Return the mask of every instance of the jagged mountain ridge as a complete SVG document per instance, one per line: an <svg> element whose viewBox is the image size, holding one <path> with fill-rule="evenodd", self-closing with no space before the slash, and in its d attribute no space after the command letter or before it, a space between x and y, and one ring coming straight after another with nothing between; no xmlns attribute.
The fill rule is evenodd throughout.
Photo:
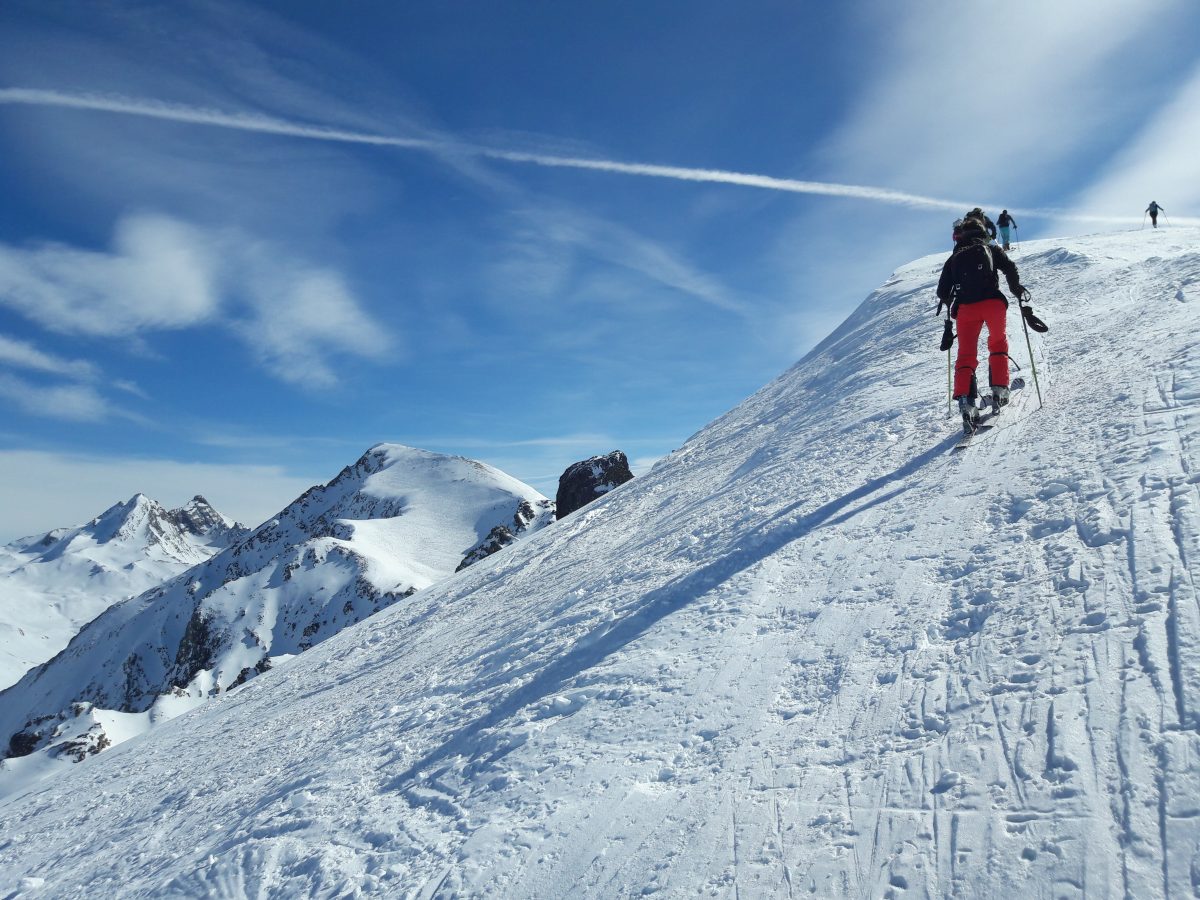
<svg viewBox="0 0 1200 900"><path fill-rule="evenodd" d="M302 652L346 627L454 572L465 557L480 559L490 547L481 547L498 526L518 535L539 529L552 520L552 504L533 489L494 468L472 461L385 443L372 448L325 485L313 487L277 515L227 549L163 585L108 610L83 630L59 656L32 672L0 696L0 731L10 756L24 756L36 750L75 757L107 748L142 727L127 723L115 732L103 720L112 713L145 714L143 726L171 717L263 672L276 662Z"/></svg>
<svg viewBox="0 0 1200 900"><path fill-rule="evenodd" d="M1200 231L1183 230L1024 243L1017 261L1051 334L1034 342L1045 409L1031 386L1017 395L1002 427L957 456L931 293L943 253L902 267L804 361L702 431L641 478L507 551L485 572L469 570L338 635L187 719L82 765L39 793L5 805L0 830L0 888L34 879L49 892L106 891L122 896L719 896L1189 896L1200 859L1195 797L1200 796L1200 620L1196 604L1200 398ZM1016 327L1013 355L1027 367Z"/></svg>
<svg viewBox="0 0 1200 900"><path fill-rule="evenodd" d="M199 495L183 506L172 510L139 493L123 503L116 504L86 524L15 541L0 550L0 688L9 687L31 668L58 653L78 630L112 604L150 589L222 550L249 533L249 529L224 517Z"/></svg>

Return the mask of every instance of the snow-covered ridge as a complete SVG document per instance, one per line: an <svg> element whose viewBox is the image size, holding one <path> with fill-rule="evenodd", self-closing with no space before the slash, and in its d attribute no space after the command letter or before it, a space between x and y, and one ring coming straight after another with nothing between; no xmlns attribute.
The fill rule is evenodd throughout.
<svg viewBox="0 0 1200 900"><path fill-rule="evenodd" d="M483 558L478 546L500 525L517 534L534 531L552 521L552 503L528 486L483 463L384 443L372 448L327 484L310 489L279 514L224 551L160 586L109 609L81 632L61 654L0 695L0 742L15 759L39 750L61 758L99 751L119 742L95 716L104 711L144 715L141 728L122 728L126 736L184 711L269 669L274 663L304 651L346 627L456 571L466 556ZM128 531L132 515L105 517L92 524L105 535ZM9 772L32 763L15 761L5 766Z"/></svg>
<svg viewBox="0 0 1200 900"><path fill-rule="evenodd" d="M11 685L33 666L42 663L61 650L78 630L110 605L158 585L225 548L249 533L248 529L224 517L199 495L178 509L169 510L140 493L124 503L118 503L84 525L18 540L0 549L0 688Z"/></svg>
<svg viewBox="0 0 1200 900"><path fill-rule="evenodd" d="M192 714L75 768L43 790L5 805L0 820L0 891L37 883L50 895L185 896L623 897L1192 896L1200 863L1200 615L1195 588L1200 558L1200 230L1176 230L1024 243L1016 262L1051 333L1033 343L1045 406L1040 412L1016 316L1011 350L1031 386L1017 394L1004 425L957 456L932 291L943 253L903 266L805 360L696 435L646 475L500 555L380 613Z"/></svg>

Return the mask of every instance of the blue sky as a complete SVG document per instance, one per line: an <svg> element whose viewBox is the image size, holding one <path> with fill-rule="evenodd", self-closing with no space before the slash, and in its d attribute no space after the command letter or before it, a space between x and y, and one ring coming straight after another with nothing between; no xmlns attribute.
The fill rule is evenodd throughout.
<svg viewBox="0 0 1200 900"><path fill-rule="evenodd" d="M634 4L78 2L7 0L0 13L0 407L0 539L81 521L139 489L171 505L202 492L224 512L256 523L384 439L485 460L553 495L558 474L572 461L619 447L643 468L796 361L901 263L946 248L950 220L975 203L1015 210L1022 238L1136 227L1152 198L1178 223L1200 210L1200 6L1180 0L981 4L897 3L671 2Z"/></svg>

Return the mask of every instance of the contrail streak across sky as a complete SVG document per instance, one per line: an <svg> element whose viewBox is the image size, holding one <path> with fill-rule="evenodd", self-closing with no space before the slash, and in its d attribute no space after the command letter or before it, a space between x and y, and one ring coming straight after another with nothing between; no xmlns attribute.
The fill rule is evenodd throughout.
<svg viewBox="0 0 1200 900"><path fill-rule="evenodd" d="M789 179L757 174L501 150L462 143L371 134L303 124L257 114L237 113L165 103L149 99L22 88L0 88L0 103L72 108L146 117L191 124L333 142L393 147L431 152L451 152L500 161L556 168L567 168L684 181L725 184L792 193L853 198L915 208L962 212L980 203L931 197L878 187ZM1012 209L1014 215L1057 218L1106 223L1129 223L1129 217L1077 213L1059 209Z"/></svg>

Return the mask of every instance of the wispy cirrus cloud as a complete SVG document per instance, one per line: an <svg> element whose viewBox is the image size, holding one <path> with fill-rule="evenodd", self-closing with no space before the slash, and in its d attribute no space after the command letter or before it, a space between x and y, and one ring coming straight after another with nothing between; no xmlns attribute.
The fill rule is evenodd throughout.
<svg viewBox="0 0 1200 900"><path fill-rule="evenodd" d="M88 360L70 360L41 350L33 344L10 338L0 334L0 366L5 366L81 380L90 380L99 377L99 368Z"/></svg>
<svg viewBox="0 0 1200 900"><path fill-rule="evenodd" d="M97 364L85 359L69 359L43 350L33 343L0 335L0 398L29 414L49 418L85 422L97 422L115 418L145 423L142 417L114 403L104 395L106 390L117 391L145 400L150 398L134 381L107 378ZM42 381L31 381L4 370L18 370L40 376ZM45 378L60 379L67 383L45 384Z"/></svg>
<svg viewBox="0 0 1200 900"><path fill-rule="evenodd" d="M554 168L574 169L689 182L725 184L774 191L870 201L919 209L960 211L988 198L949 199L878 186L794 179L754 173L558 155L483 147L464 142L384 135L299 123L259 114L233 112L171 104L144 98L116 97L28 88L1 88L0 103L48 106L117 113L214 127L315 140L417 150L434 153L445 159L479 158ZM1114 215L1028 207L1019 210L1027 216L1050 215L1086 221L1110 221ZM873 142L871 146L896 147L895 140Z"/></svg>
<svg viewBox="0 0 1200 900"><path fill-rule="evenodd" d="M1022 0L999 4L971 4L950 9L935 0L914 0L899 17L886 0L872 0L873 22L885 23L873 37L877 44L865 57L872 76L842 126L830 137L823 154L831 170L871 174L893 183L965 192L1012 207L1014 200L1062 177L1061 167L1079 166L1080 157L1107 138L1119 116L1134 112L1135 94L1128 89L1141 73L1122 62L1153 43L1157 32L1188 5L1184 0L1151 0L1133 5L1122 0L1062 0L1053 4ZM1026 203L1025 214L1040 211ZM1120 214L1121 207L1103 213Z"/></svg>
<svg viewBox="0 0 1200 900"><path fill-rule="evenodd" d="M234 332L267 370L284 381L310 388L329 387L338 381L332 360L340 355L378 358L392 346L392 336L364 310L339 272L299 260L278 247L232 230L204 229L167 216L142 214L125 217L117 224L111 251L84 250L52 244L23 248L0 245L0 303L50 331L94 337L127 337L206 324L221 324ZM17 356L19 348L9 347L9 355ZM37 358L26 349L25 359Z"/></svg>
<svg viewBox="0 0 1200 900"><path fill-rule="evenodd" d="M39 385L9 374L0 373L0 397L31 415L78 422L99 422L120 414L118 410L91 385L77 384Z"/></svg>
<svg viewBox="0 0 1200 900"><path fill-rule="evenodd" d="M334 355L343 354L378 359L394 346L395 339L363 309L339 274L328 269L272 266L253 272L246 280L251 300L249 315L232 326L268 370L284 381L311 388L333 387L339 380L331 360Z"/></svg>
<svg viewBox="0 0 1200 900"><path fill-rule="evenodd" d="M560 205L525 206L512 216L503 258L493 272L494 281L518 284L532 294L552 298L559 302L563 296L579 292L572 280L583 257L603 262L608 273L626 273L658 288L665 288L718 309L744 316L752 314L751 305L719 279L687 262L681 254L624 226ZM619 296L620 290L613 290L608 297ZM637 302L645 303L643 289Z"/></svg>
<svg viewBox="0 0 1200 900"><path fill-rule="evenodd" d="M1076 201L1081 208L1110 208L1136 202L1130 213L1136 219L1152 199L1162 203L1167 211L1164 220L1187 224L1196 221L1183 215L1171 217L1170 209L1181 210L1200 208L1200 101L1200 64L1196 64L1182 85L1157 111L1132 140Z"/></svg>

